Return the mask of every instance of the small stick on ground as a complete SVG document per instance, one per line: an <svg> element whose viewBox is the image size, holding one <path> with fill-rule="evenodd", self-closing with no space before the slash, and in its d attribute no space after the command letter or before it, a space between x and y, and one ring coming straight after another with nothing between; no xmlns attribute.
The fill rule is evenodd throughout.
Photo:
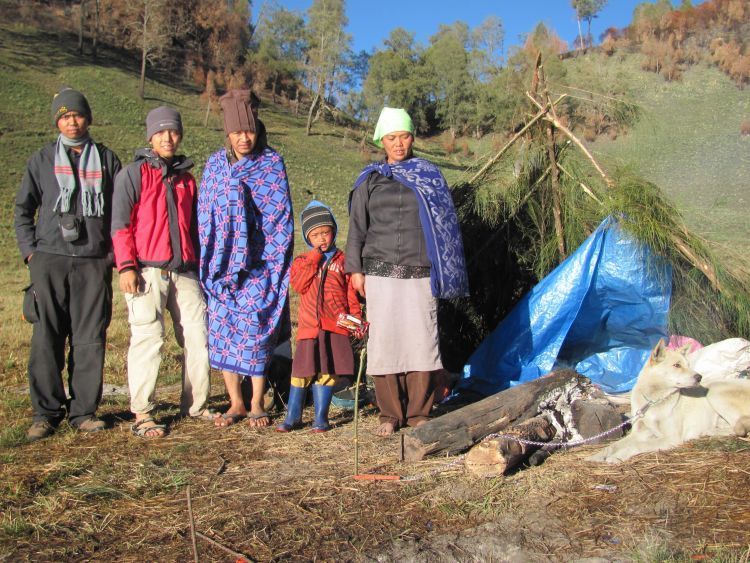
<svg viewBox="0 0 750 563"><path fill-rule="evenodd" d="M192 506L190 490L190 485L187 485L186 492L189 520L191 536L191 541L193 554L195 563L199 562L198 553L195 526L193 514L192 510Z"/></svg>
<svg viewBox="0 0 750 563"><path fill-rule="evenodd" d="M224 471L226 467L226 460L222 457L224 456L219 456L220 462L220 464L218 468L215 473L216 477L217 476L221 475Z"/></svg>
<svg viewBox="0 0 750 563"><path fill-rule="evenodd" d="M359 447L358 434L359 430L358 426L359 418L359 397L361 378L364 367L364 360L366 356L366 343L363 343L363 347L360 353L360 362L355 385L354 416L354 475L359 474Z"/></svg>
<svg viewBox="0 0 750 563"><path fill-rule="evenodd" d="M214 540L207 536L199 532L196 532L196 536L206 541L211 544L236 558L252 563L254 560L247 556L243 554L233 550Z"/></svg>

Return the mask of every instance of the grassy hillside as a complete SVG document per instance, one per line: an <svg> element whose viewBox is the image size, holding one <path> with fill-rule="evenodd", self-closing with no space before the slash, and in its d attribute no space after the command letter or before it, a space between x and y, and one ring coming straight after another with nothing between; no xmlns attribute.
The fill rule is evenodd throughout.
<svg viewBox="0 0 750 563"><path fill-rule="evenodd" d="M628 84L632 101L638 105L642 113L641 118L629 133L613 141L603 138L593 143L593 151L610 170L620 166L632 166L648 179L655 183L679 205L691 227L711 240L748 257L750 250L750 146L750 136L741 136L741 122L750 119L750 95L747 90L739 90L719 69L692 65L679 82L666 82L660 75L640 71L640 55L631 55L622 59L594 54L589 59L569 60L569 83L576 84L576 77L591 71L591 65L597 65L597 73Z"/></svg>

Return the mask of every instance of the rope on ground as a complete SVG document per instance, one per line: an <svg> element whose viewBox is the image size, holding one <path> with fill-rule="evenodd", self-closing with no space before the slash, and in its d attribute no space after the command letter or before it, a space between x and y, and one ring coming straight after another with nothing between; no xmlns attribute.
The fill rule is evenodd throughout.
<svg viewBox="0 0 750 563"><path fill-rule="evenodd" d="M669 398L676 391L672 391L660 399L653 401L649 401L632 416L616 426L588 438L568 441L546 442L527 440L511 434L497 433L491 434L483 438L479 443L498 438L503 438L513 440L521 444L546 448L551 449L574 447L591 443L609 435L619 430L641 418L650 407ZM447 464L439 468L413 476L401 478L401 481L410 482L417 481L446 472L464 464L466 454L462 454Z"/></svg>

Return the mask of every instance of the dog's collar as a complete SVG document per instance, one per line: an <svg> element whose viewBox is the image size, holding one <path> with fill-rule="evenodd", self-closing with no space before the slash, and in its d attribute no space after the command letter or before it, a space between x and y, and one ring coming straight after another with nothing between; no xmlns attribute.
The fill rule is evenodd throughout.
<svg viewBox="0 0 750 563"><path fill-rule="evenodd" d="M678 393L680 389L674 389L659 399L655 400L651 399L645 395L643 395L648 402L640 408L631 419L632 420L639 418L644 415L647 410L652 406L656 404L660 403L666 400L676 393Z"/></svg>

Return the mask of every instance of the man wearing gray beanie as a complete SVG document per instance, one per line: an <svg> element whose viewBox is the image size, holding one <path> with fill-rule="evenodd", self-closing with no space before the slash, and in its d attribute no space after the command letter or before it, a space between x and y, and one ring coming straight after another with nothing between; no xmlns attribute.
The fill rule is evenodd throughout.
<svg viewBox="0 0 750 563"><path fill-rule="evenodd" d="M151 148L136 150L135 161L124 168L116 178L113 208L112 231L116 264L119 274L119 285L128 307L131 336L128 358L128 378L134 423L130 430L139 438L160 438L166 435L167 427L153 418L155 390L161 358L166 310L171 315L178 341L184 352L184 363L181 414L198 419L211 420L217 415L207 408L210 386L207 341L206 307L197 274L199 256L197 235L196 183L190 171L194 162L177 152L183 136L182 120L178 110L162 105L150 111L146 118L146 138Z"/></svg>
<svg viewBox="0 0 750 563"><path fill-rule="evenodd" d="M88 131L93 118L90 106L83 93L64 87L54 98L51 105L51 118L60 135L30 158L15 201L15 231L20 252L30 271L30 283L24 295L24 318L33 324L28 373L34 418L26 437L32 441L50 436L66 415L71 426L83 432L94 432L104 429L105 425L95 414L101 399L107 325L111 316L112 247L109 229L114 178L121 167L119 159L111 150L91 139ZM62 378L66 344L69 344L68 365L70 399L67 398Z"/></svg>

